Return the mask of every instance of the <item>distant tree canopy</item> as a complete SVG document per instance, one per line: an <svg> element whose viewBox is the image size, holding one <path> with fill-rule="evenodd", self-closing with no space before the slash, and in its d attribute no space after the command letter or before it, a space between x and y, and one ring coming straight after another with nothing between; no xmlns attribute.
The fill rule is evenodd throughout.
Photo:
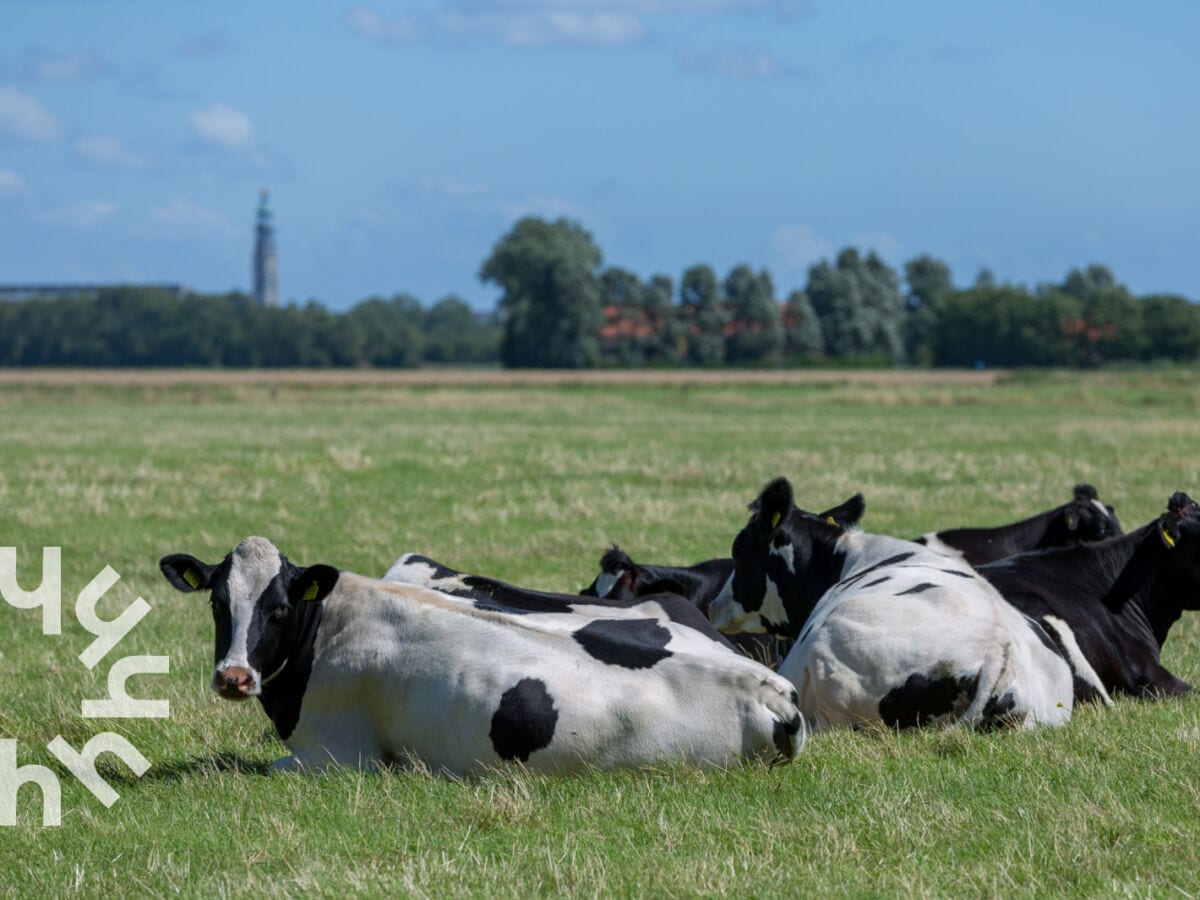
<svg viewBox="0 0 1200 900"><path fill-rule="evenodd" d="M117 288L101 291L96 297L0 302L0 366L291 367L412 367L427 362L467 364L496 362L499 326L475 316L462 302L448 297L426 312L413 297L369 298L345 313L332 313L319 303L273 308L258 306L246 294L192 295L180 298L153 289Z"/></svg>
<svg viewBox="0 0 1200 900"><path fill-rule="evenodd" d="M903 278L877 255L850 247L810 267L805 285L792 289L781 303L769 271L742 262L720 277L710 264L698 263L681 273L677 292L671 276L656 273L647 280L621 266L602 267L602 254L591 235L576 223L526 217L501 236L480 268L480 278L501 290L497 313L480 315L458 297L445 297L427 309L411 294L369 297L345 312L333 313L317 302L265 309L239 293L179 296L153 288L113 288L88 297L0 302L0 366L32 366L412 367L427 364L497 364L526 367L787 365L1052 366L1086 367L1135 362L1200 362L1200 306L1179 295L1134 296L1105 266L1094 264L1069 271L1061 283L1027 287L999 282L989 269L980 270L970 288L955 287L948 265L926 253L904 263Z"/></svg>
<svg viewBox="0 0 1200 900"><path fill-rule="evenodd" d="M599 359L599 331L603 320L596 272L603 259L590 234L575 224L562 219L552 223L532 217L522 219L498 242L480 270L480 279L497 284L503 291L499 306L504 327L500 359L509 367L581 368L595 365Z"/></svg>

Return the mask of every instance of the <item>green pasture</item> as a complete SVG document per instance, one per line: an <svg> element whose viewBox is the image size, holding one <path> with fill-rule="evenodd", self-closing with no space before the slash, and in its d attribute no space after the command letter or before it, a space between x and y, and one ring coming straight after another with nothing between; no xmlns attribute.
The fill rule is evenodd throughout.
<svg viewBox="0 0 1200 900"><path fill-rule="evenodd" d="M1200 493L1200 380L1193 370L1007 376L993 386L917 383L669 386L195 386L0 385L0 544L18 547L21 583L32 588L42 546L62 546L64 629L60 639L41 636L37 614L0 605L0 736L20 740L19 762L46 764L63 774L63 825L43 830L36 789L21 789L17 827L0 828L0 891L19 895L283 895L526 896L1071 895L1196 896L1200 891L1200 698L1077 709L1068 728L1034 733L836 733L815 737L789 767L701 771L679 766L572 777L542 777L512 769L464 782L407 771L274 777L265 768L284 752L257 703L226 704L209 692L213 627L205 599L175 592L156 570L161 555L182 550L214 562L248 534L267 535L293 560L381 574L400 552L419 551L458 567L542 589L577 591L592 579L600 553L614 540L645 561L680 564L725 554L760 486L777 474L791 477L800 504L824 509L861 490L867 498L866 530L909 536L940 527L1008 522L1067 500L1075 482L1091 481L1129 529L1154 517L1176 489ZM122 796L109 810L68 777L45 747L58 734L76 747L105 729L125 735L153 764L140 780L111 758L101 768ZM141 595L154 609L125 641L91 672L76 658L91 638L74 620L74 596L107 564L122 575L101 606L110 618ZM169 720L84 720L79 701L104 695L108 669L118 657L133 654L169 654L171 673L131 679L134 696L170 699ZM1166 646L1165 664L1183 678L1200 683L1200 622L1193 612L1177 625Z"/></svg>

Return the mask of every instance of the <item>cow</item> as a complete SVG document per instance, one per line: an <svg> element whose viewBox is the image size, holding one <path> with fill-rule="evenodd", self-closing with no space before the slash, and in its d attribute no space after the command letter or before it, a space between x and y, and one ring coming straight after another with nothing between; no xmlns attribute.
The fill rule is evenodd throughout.
<svg viewBox="0 0 1200 900"><path fill-rule="evenodd" d="M706 615L678 594L665 592L633 597L609 598L585 598L579 595L549 593L520 587L487 577L461 572L423 555L407 552L397 559L384 574L383 581L416 585L471 600L496 611L517 615L528 614L559 614L627 618L650 618L687 627L699 634L707 643L698 643L697 648L706 651L714 649L710 643L724 650L734 650L734 644L711 625ZM682 630L679 635L694 636Z"/></svg>
<svg viewBox="0 0 1200 900"><path fill-rule="evenodd" d="M1082 542L1097 541L1123 533L1112 506L1102 503L1095 488L1089 484L1075 485L1073 499L1068 503L1020 521L1003 526L984 528L958 528L928 533L914 540L947 555L962 556L971 565L981 565L1023 552L1078 544Z"/></svg>
<svg viewBox="0 0 1200 900"><path fill-rule="evenodd" d="M627 553L614 544L600 559L600 573L580 595L626 600L661 592L672 592L684 596L706 615L709 606L728 580L734 569L732 558L711 559L685 567L642 565L634 563ZM732 643L744 654L775 668L791 644L771 635L748 633L728 634ZM818 514L822 518L847 526L859 523L865 511L865 500L860 492L840 505Z"/></svg>
<svg viewBox="0 0 1200 900"><path fill-rule="evenodd" d="M806 732L790 684L767 669L728 650L674 652L671 641L694 645L694 630L651 618L609 618L564 614L511 614L479 602L416 586L368 578L322 564L303 567L291 563L268 539L250 536L215 565L181 553L162 558L159 569L177 590L209 592L216 632L212 688L227 701L257 697L291 754L275 764L282 769L318 769L329 765L374 766L415 761L438 773L467 776L510 761L539 770L572 771L684 760L704 766L723 766L739 758L761 757L785 763L799 750Z"/></svg>
<svg viewBox="0 0 1200 900"><path fill-rule="evenodd" d="M1184 611L1200 609L1200 508L1186 493L1178 492L1169 497L1166 513L1132 533L1092 544L1024 554L979 567L979 571L1013 606L1038 621L1065 652L1081 654L1103 684L1099 690L1085 680L1076 680L1076 700L1106 700L1109 692L1149 698L1190 692L1191 686L1168 671L1160 662L1160 651L1170 629Z"/></svg>
<svg viewBox="0 0 1200 900"><path fill-rule="evenodd" d="M858 727L881 722L890 728L956 722L977 727L1059 725L1069 720L1073 703L1072 669L1040 626L1007 603L996 589L963 560L945 556L915 542L848 529L794 507L791 483L780 477L768 484L751 506L752 516L733 542L734 573L709 608L710 619L721 631L762 630L797 639L778 671L796 685L805 719L813 730L842 725Z"/></svg>

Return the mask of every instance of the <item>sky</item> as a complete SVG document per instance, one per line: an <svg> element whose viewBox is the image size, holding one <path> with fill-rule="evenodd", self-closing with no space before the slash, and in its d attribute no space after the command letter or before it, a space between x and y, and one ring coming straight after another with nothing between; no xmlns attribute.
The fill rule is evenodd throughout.
<svg viewBox="0 0 1200 900"><path fill-rule="evenodd" d="M281 298L344 309L369 296L410 293L428 305L451 293L482 310L495 306L499 289L478 279L479 268L501 236L523 215L571 219L591 232L608 265L675 278L695 263L710 263L721 277L739 262L769 269L781 299L805 283L808 267L848 245L874 250L895 267L924 252L943 260L964 287L986 266L1001 280L1031 285L1060 281L1071 268L1099 261L1137 293L1168 292L1200 297L1200 2L1088 0L900 3L884 0L370 0L364 3L77 0L0 0L0 282L181 282L197 291L249 290L258 190L269 187L276 218Z"/></svg>

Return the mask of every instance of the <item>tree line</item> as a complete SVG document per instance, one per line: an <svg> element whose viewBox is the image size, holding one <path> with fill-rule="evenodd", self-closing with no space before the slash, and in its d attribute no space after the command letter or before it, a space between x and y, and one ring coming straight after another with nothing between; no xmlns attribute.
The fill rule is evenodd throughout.
<svg viewBox="0 0 1200 900"><path fill-rule="evenodd" d="M427 364L502 364L509 367L774 366L798 365L1033 366L1092 367L1111 363L1200 360L1200 307L1179 295L1135 296L1101 264L1070 271L1061 283L1028 287L1000 283L985 269L968 288L954 285L947 265L926 254L907 261L898 273L874 253L849 247L809 268L806 284L780 299L769 271L740 263L721 278L709 264L692 265L678 280L658 273L645 280L629 270L605 264L592 235L575 222L520 219L494 246L478 275L502 291L496 312L480 315L452 295L427 308L409 294L369 298L340 314L315 303L264 309L240 293L176 297L154 288L108 288L91 297L0 302L0 366L412 367Z"/></svg>

